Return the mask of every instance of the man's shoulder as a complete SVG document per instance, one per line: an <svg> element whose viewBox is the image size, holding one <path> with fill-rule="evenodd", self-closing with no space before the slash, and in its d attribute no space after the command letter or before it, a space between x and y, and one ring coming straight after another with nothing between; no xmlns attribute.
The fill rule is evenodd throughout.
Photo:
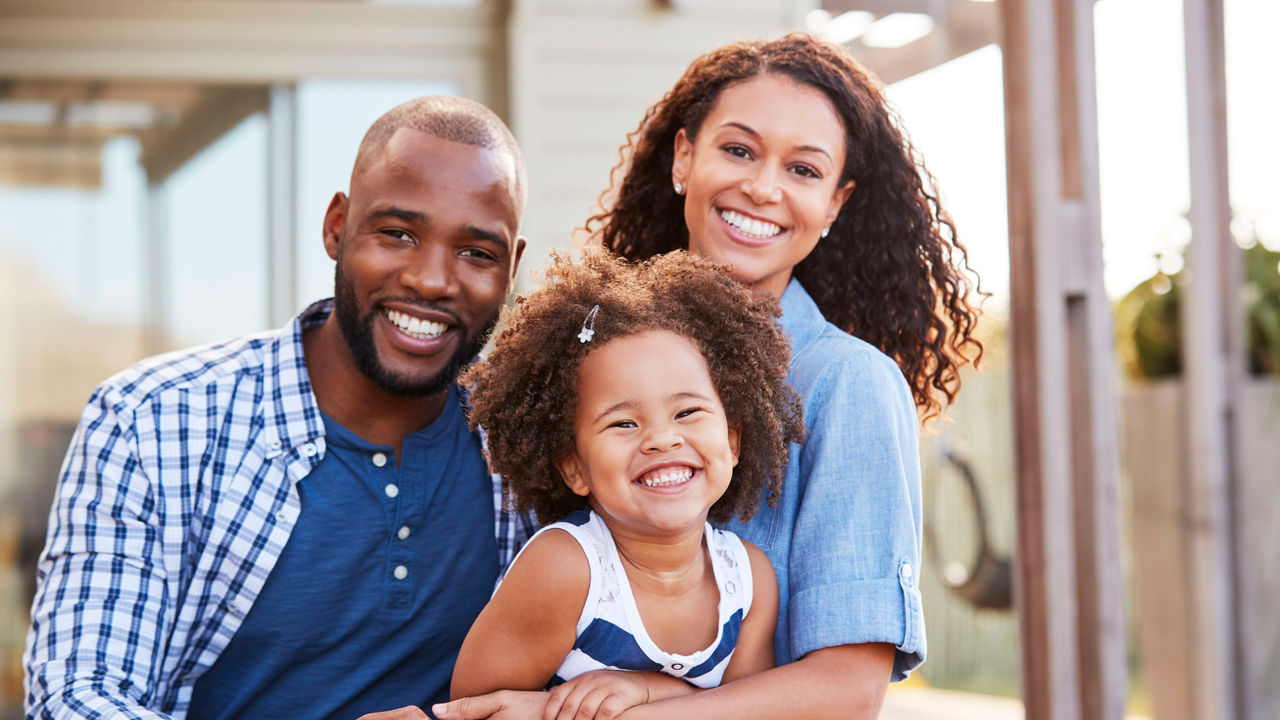
<svg viewBox="0 0 1280 720"><path fill-rule="evenodd" d="M272 330L148 357L107 379L100 386L97 392L111 394L117 402L128 406L137 407L168 391L199 390L221 382L245 376L260 376L273 360L271 348L285 338L282 330Z"/></svg>

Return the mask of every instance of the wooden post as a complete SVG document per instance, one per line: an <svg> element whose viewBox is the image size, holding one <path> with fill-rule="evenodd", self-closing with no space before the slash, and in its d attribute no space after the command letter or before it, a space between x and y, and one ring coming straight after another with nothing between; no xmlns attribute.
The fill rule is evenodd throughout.
<svg viewBox="0 0 1280 720"><path fill-rule="evenodd" d="M1250 597L1238 585L1248 580L1233 540L1233 496L1238 467L1240 398L1244 370L1242 316L1236 293L1240 285L1240 259L1230 236L1227 169L1223 0L1184 0L1192 240L1186 251L1187 277L1181 304L1183 379L1185 396L1184 437L1186 497L1189 617L1191 647L1186 650L1195 720L1229 720L1246 715L1248 705L1249 677L1238 652L1248 641L1239 622L1248 622L1249 612L1238 612L1237 601Z"/></svg>
<svg viewBox="0 0 1280 720"><path fill-rule="evenodd" d="M1123 716L1126 680L1118 500L1118 455L1111 310L1102 283L1092 19L1093 0L1004 0L1001 4L1005 86L1012 308L1011 335L1015 429L1018 548L1015 569L1015 587L1023 646L1023 691L1027 717L1048 720L1117 720Z"/></svg>

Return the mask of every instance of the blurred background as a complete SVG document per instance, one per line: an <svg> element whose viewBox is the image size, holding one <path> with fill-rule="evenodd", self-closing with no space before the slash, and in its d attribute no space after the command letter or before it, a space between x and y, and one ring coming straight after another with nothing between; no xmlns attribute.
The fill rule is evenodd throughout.
<svg viewBox="0 0 1280 720"><path fill-rule="evenodd" d="M282 325L310 301L331 295L333 267L321 244L320 222L331 193L345 189L359 139L371 121L396 103L424 94L458 94L486 102L508 121L526 153L532 189L524 229L530 240L519 285L529 289L550 248L566 247L605 189L624 137L697 54L728 41L806 29L843 44L879 76L939 186L989 298L981 334L988 348L983 371L969 375L949 419L924 433L926 569L923 579L930 659L907 685L892 689L884 717L1022 718L1019 636L1008 565L1017 548L1012 407L1007 334L1010 296L1004 88L998 3L981 0L114 0L0 0L0 718L21 717L21 650L54 481L84 401L98 382L147 355ZM1098 0L1093 6L1103 278L1114 312L1120 421L1122 557L1130 714L1165 720L1199 717L1189 697L1195 609L1184 599L1201 578L1188 568L1186 483L1181 482L1178 418L1182 405L1179 300L1191 227L1183 4L1169 0ZM1235 657L1251 691L1240 717L1280 718L1280 548L1280 136L1275 68L1280 67L1280 5L1270 0L1223 0L1231 233L1245 264L1240 286L1229 289L1245 319L1249 371L1242 396L1235 524L1252 554L1232 572L1249 577L1252 639Z"/></svg>

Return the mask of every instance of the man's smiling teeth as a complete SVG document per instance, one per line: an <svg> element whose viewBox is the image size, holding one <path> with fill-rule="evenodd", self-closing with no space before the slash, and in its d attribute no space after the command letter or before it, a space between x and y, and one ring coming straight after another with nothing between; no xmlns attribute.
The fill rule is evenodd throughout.
<svg viewBox="0 0 1280 720"><path fill-rule="evenodd" d="M726 222L746 235L757 238L765 238L772 237L780 233L783 228L773 223L752 219L730 210L721 210L720 215Z"/></svg>
<svg viewBox="0 0 1280 720"><path fill-rule="evenodd" d="M440 335L448 329L447 325L432 321L420 319L388 308L385 312L386 317L404 333L416 339L426 339Z"/></svg>
<svg viewBox="0 0 1280 720"><path fill-rule="evenodd" d="M695 471L691 468L687 467L682 469L676 469L670 468L655 472L645 474L637 481L646 486L653 487L665 487L682 483L690 479Z"/></svg>

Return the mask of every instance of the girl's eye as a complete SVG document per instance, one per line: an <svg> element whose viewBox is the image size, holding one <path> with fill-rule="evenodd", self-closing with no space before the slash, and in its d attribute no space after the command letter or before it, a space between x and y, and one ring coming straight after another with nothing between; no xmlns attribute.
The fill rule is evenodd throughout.
<svg viewBox="0 0 1280 720"><path fill-rule="evenodd" d="M723 151L732 156L745 159L750 157L750 151L742 145L725 145Z"/></svg>
<svg viewBox="0 0 1280 720"><path fill-rule="evenodd" d="M627 420L620 420L612 423L607 427L614 428L614 427L619 428L628 429L636 427L636 425L633 421Z"/></svg>
<svg viewBox="0 0 1280 720"><path fill-rule="evenodd" d="M703 410L702 408L696 407L685 409L676 414L676 419L682 419L690 416Z"/></svg>

